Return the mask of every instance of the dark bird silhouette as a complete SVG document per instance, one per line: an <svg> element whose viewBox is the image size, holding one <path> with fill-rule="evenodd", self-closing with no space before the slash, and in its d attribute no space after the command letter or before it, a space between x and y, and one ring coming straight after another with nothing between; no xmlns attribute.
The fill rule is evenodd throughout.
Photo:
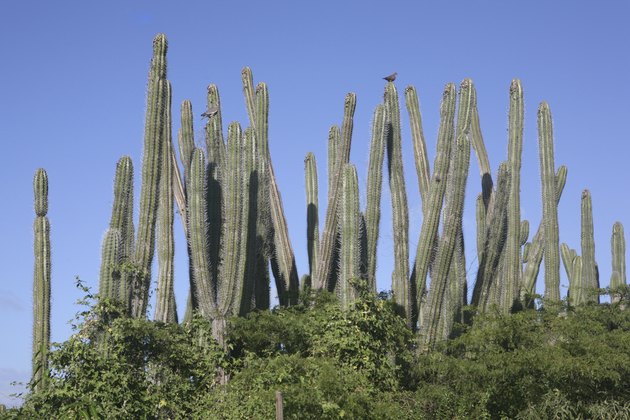
<svg viewBox="0 0 630 420"><path fill-rule="evenodd" d="M396 78L397 74L397 72L394 72L394 73L383 78L385 80L389 82L393 82Z"/></svg>
<svg viewBox="0 0 630 420"><path fill-rule="evenodd" d="M201 117L209 118L213 116L218 113L219 108L215 105L209 107L207 111L201 114Z"/></svg>

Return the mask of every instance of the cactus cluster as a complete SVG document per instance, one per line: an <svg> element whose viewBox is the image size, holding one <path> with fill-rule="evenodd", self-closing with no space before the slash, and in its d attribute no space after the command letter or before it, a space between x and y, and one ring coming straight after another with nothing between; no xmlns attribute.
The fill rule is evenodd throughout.
<svg viewBox="0 0 630 420"><path fill-rule="evenodd" d="M417 91L410 85L404 92L410 124L419 194L422 201L422 224L419 232L409 232L409 212L403 166L403 143L398 92L393 80L386 83L383 102L375 107L371 133L365 209L361 212L359 176L350 156L357 96L353 93L346 94L341 126L333 125L328 133L328 194L321 233L316 155L309 153L305 160L308 273L302 277L302 290L321 289L337 293L341 307L351 308L362 283L376 293L376 270L385 156L392 204L394 246L391 291L397 309L409 326L420 335L423 348L431 348L450 336L455 322L471 321L463 316L463 307L469 303L462 220L466 183L470 168L471 148L476 155L482 184L476 205L478 265L470 303L481 313L495 306L506 314L532 304L541 263L545 261L544 295L547 302L560 301L560 255L570 282L569 303L575 305L597 300L598 270L595 260L591 195L586 189L582 196L582 255L559 241L558 206L567 178L566 166L555 167L552 123L549 105L543 101L538 108L538 130L543 217L530 241L530 223L520 217L520 177L523 142L524 98L520 81L514 79L509 88L508 159L499 166L495 183L484 143L473 82L465 78L458 91L452 82L445 86L440 107L440 120L435 157L430 168ZM204 148L195 146L192 102L182 102L176 154L172 139L171 86L166 77L167 38L162 34L155 36L149 75L138 223L135 229L133 210L133 163L126 155L117 162L111 219L103 240L99 296L122 302L129 316L146 317L151 281L151 268L157 242L158 266L155 319L162 322L178 323L173 283L174 207L178 208L189 258L189 295L184 323L196 312L212 321L215 339L225 346L227 318L270 307L270 268L281 306L297 304L300 283L278 183L275 177L269 147L269 93L266 83L255 84L250 68L244 68L241 75L249 125L244 130L238 122L229 123L225 138L218 87L208 85ZM35 176L35 241L33 383L44 387L50 331L50 248L46 172L39 169ZM612 253L611 300L620 300L614 289L626 284L624 226L615 222L611 241ZM409 234L418 237L415 257L410 265Z"/></svg>

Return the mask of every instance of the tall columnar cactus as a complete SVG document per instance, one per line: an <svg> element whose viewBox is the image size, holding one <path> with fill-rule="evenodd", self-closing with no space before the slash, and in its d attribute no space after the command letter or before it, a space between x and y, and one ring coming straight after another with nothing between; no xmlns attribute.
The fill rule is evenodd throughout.
<svg viewBox="0 0 630 420"><path fill-rule="evenodd" d="M288 233L288 229L278 185L274 172L268 145L268 130L269 96L267 87L265 83L258 83L256 90L256 135L260 140L266 167L265 174L269 184L269 196L271 220L273 225L273 251L271 257L272 270L275 277L279 300L281 305L295 305L297 301L299 288L299 281L295 259Z"/></svg>
<svg viewBox="0 0 630 420"><path fill-rule="evenodd" d="M377 246L379 233L381 193L382 189L383 165L385 150L385 142L387 137L386 110L385 105L378 105L374 113L372 124L372 132L368 173L367 184L367 200L365 213L366 235L366 249L365 249L367 261L366 274L369 289L376 294L376 276Z"/></svg>
<svg viewBox="0 0 630 420"><path fill-rule="evenodd" d="M544 220L541 220L538 229L533 237L528 251L527 262L523 274L521 289L521 299L524 300L535 293L535 286L543 256L544 246ZM555 177L556 205L559 203L565 186L568 172L566 166L563 165L559 167Z"/></svg>
<svg viewBox="0 0 630 420"><path fill-rule="evenodd" d="M159 33L155 38L153 44L153 57L151 62L148 86L142 173L142 179L140 201L140 213L134 259L138 267L138 276L134 279L132 313L133 317L145 317L148 302L151 279L151 267L154 254L155 232L159 196L160 172L163 152L164 114L167 99L166 64L167 41L165 35Z"/></svg>
<svg viewBox="0 0 630 420"><path fill-rule="evenodd" d="M177 314L174 290L174 247L175 247L173 230L174 216L174 163L170 156L174 153L172 141L171 91L170 82L167 86L164 131L162 139L165 158L162 161L160 183L157 232L158 256L158 273L155 314L154 319L166 323L177 323Z"/></svg>
<svg viewBox="0 0 630 420"><path fill-rule="evenodd" d="M413 86L408 86L405 90L405 97L409 118L413 143L414 155L419 189L423 207L428 199L430 179L430 169L422 125L422 122L417 92Z"/></svg>
<svg viewBox="0 0 630 420"><path fill-rule="evenodd" d="M461 231L465 189L469 169L470 151L470 142L468 138L470 126L472 103L473 98L471 94L472 82L468 78L461 83L457 123L456 140L447 187L448 192L446 200L447 204L443 226L443 232L439 242L434 264L433 274L426 311L425 322L423 326L423 335L425 344L430 348L434 347L439 338L439 327L445 303L445 294L449 284L449 270L456 270L452 263L455 250L461 236Z"/></svg>
<svg viewBox="0 0 630 420"><path fill-rule="evenodd" d="M520 177L523 134L524 107L522 86L519 80L515 78L510 85L510 101L508 130L509 134L508 151L508 160L510 167L510 190L508 203L507 222L506 256L503 281L505 285L502 291L501 306L504 312L509 312L512 307L514 300L519 298L519 286L521 274L520 245L521 222L520 217Z"/></svg>
<svg viewBox="0 0 630 420"><path fill-rule="evenodd" d="M320 243L320 259L312 281L315 288L324 289L329 289L329 282L330 274L335 268L333 263L334 259L334 252L336 245L336 236L338 225L338 214L337 210L340 199L343 179L341 169L345 163L348 163L349 159L352 133L354 112L356 108L356 96L353 92L346 95L344 106L344 116L342 125L340 141L341 145L338 150L339 155L336 159L336 175L332 187L332 192L329 196L328 204L322 237Z"/></svg>
<svg viewBox="0 0 630 420"><path fill-rule="evenodd" d="M32 357L32 377L31 382L32 390L35 391L46 388L48 381L48 354L50 346L50 302L51 280L50 228L47 216L48 206L48 179L46 171L40 168L36 172L34 178L35 211L36 217L34 223L34 257L33 308L33 334Z"/></svg>
<svg viewBox="0 0 630 420"><path fill-rule="evenodd" d="M626 262L625 258L626 248L623 225L619 222L615 222L613 226L611 241L612 261L612 272L617 274L615 279L611 278L610 287L613 291L618 288L626 285ZM619 299L619 296L613 293L611 300L616 303Z"/></svg>
<svg viewBox="0 0 630 420"><path fill-rule="evenodd" d="M581 202L581 240L582 262L582 280L586 288L587 300L599 303L599 295L597 291L599 284L595 259L594 229L592 211L592 198L589 190L585 189L582 193Z"/></svg>
<svg viewBox="0 0 630 420"><path fill-rule="evenodd" d="M193 153L190 170L190 181L188 185L188 220L192 257L194 292L192 297L194 310L199 310L203 316L210 319L216 315L216 306L215 302L216 290L216 283L210 275L214 268L210 259L209 250L210 243L209 239L208 222L209 216L205 213L208 211L206 191L206 165L203 150L196 148Z"/></svg>
<svg viewBox="0 0 630 420"><path fill-rule="evenodd" d="M416 252L415 269L415 277L411 280L415 283L417 311L421 311L421 303L425 289L427 276L433 253L433 246L436 238L445 190L451 151L454 135L454 122L456 99L456 89L454 84L450 83L445 87L440 108L440 123L434 167L429 188L429 199L424 211L424 216Z"/></svg>
<svg viewBox="0 0 630 420"><path fill-rule="evenodd" d="M408 208L402 160L402 140L400 119L399 100L397 90L393 82L388 82L385 89L384 100L387 109L388 125L387 148L389 182L392 199L392 204L394 247L394 270L392 274L392 281L393 299L407 321L410 326L412 321L411 294L409 272L409 221Z"/></svg>
<svg viewBox="0 0 630 420"><path fill-rule="evenodd" d="M131 290L134 271L131 265L133 259L134 249L133 199L133 164L130 156L123 156L118 161L116 167L114 183L114 195L112 209L112 213L109 225L109 230L117 230L120 237L120 242L118 248L118 254L115 258L119 266L118 268L120 276L118 290L107 297L119 300L125 304L128 314L131 309ZM100 294L103 295L102 289Z"/></svg>
<svg viewBox="0 0 630 420"><path fill-rule="evenodd" d="M342 308L349 309L356 298L355 286L351 282L361 277L360 262L361 264L360 225L359 190L357 172L355 166L351 164L346 164L343 173L342 198L339 210L341 214L339 218L340 222L341 239L339 280L336 286L336 291Z"/></svg>
<svg viewBox="0 0 630 420"><path fill-rule="evenodd" d="M489 210L490 203L493 193L493 182L491 174L491 169L480 126L478 109L476 105L477 101L476 99L477 95L476 90L473 85L472 91L474 107L473 107L471 119L471 143L476 155L480 172L482 192L482 196L485 212Z"/></svg>
<svg viewBox="0 0 630 420"><path fill-rule="evenodd" d="M538 108L538 116L539 148L542 186L542 197L544 232L545 291L544 296L548 301L560 301L560 278L559 233L555 171L552 120L549 105L543 101Z"/></svg>
<svg viewBox="0 0 630 420"><path fill-rule="evenodd" d="M102 248L100 274L99 279L99 294L101 298L107 298L115 300L119 300L120 282L120 268L122 238L120 230L110 228L107 231L103 240Z"/></svg>
<svg viewBox="0 0 630 420"><path fill-rule="evenodd" d="M305 179L307 202L307 250L309 262L309 275L312 275L314 267L318 259L319 233L318 210L318 190L317 167L315 157L313 153L308 153L305 159Z"/></svg>

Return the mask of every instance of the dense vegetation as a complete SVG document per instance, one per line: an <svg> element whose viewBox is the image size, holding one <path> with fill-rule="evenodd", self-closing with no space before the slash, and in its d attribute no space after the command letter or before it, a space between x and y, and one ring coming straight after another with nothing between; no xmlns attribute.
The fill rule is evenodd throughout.
<svg viewBox="0 0 630 420"><path fill-rule="evenodd" d="M105 300L81 313L75 332L66 342L56 345L50 355L52 375L47 389L28 395L22 408L8 412L8 417L49 418L214 418L218 419L275 418L274 391L283 392L285 419L357 418L362 419L455 418L623 418L630 416L630 311L622 310L619 304L589 305L548 310L532 309L505 316L499 309L478 316L472 326L459 326L459 336L432 352L418 352L416 339L387 297L364 292L349 310L342 310L333 294L317 293L293 307L251 313L247 318L231 318L226 352L211 339L211 325L200 317L182 325L125 317L118 307ZM221 374L231 377L227 385L219 384Z"/></svg>

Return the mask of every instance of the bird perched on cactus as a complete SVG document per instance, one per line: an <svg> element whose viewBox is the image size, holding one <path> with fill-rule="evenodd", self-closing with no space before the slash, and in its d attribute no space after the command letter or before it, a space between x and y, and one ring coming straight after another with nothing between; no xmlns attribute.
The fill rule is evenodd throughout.
<svg viewBox="0 0 630 420"><path fill-rule="evenodd" d="M383 78L385 80L389 82L394 82L397 76L397 72L395 72Z"/></svg>
<svg viewBox="0 0 630 420"><path fill-rule="evenodd" d="M210 106L208 109L208 110L201 114L201 117L209 118L213 116L218 113L219 108L216 106Z"/></svg>

